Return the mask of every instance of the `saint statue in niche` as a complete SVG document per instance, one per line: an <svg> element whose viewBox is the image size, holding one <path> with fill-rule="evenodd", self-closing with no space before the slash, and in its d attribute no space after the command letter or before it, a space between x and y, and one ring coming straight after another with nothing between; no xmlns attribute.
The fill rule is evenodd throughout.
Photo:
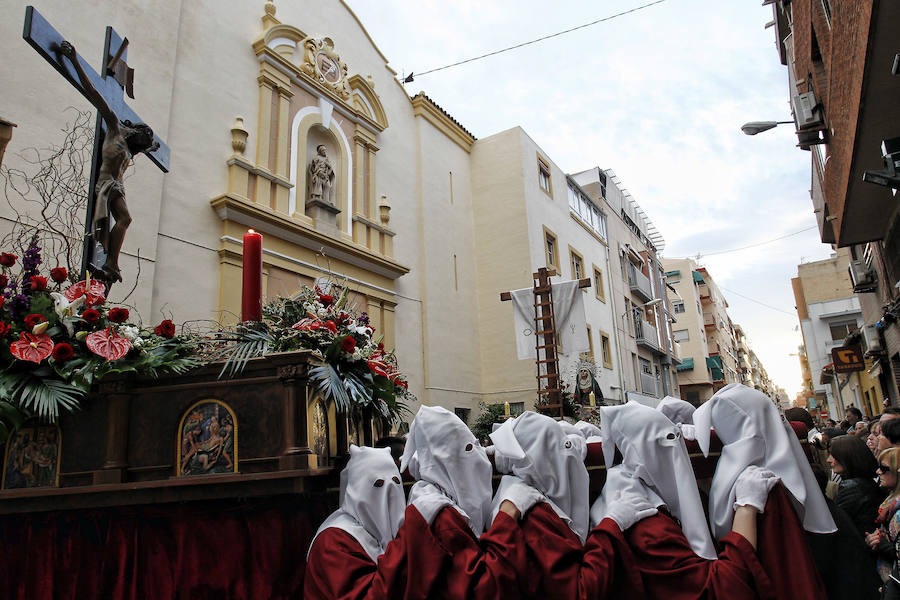
<svg viewBox="0 0 900 600"><path fill-rule="evenodd" d="M335 172L333 167L327 156L325 145L321 144L317 146L316 155L311 161L308 168L309 192L309 201L313 202L318 201L334 205L333 194L335 176Z"/></svg>

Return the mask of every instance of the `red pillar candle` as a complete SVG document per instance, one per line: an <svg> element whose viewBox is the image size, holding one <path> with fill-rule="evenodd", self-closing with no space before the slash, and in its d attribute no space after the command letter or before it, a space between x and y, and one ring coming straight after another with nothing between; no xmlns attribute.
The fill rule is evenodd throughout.
<svg viewBox="0 0 900 600"><path fill-rule="evenodd" d="M262 321L262 235L251 229L243 235L243 267L241 321Z"/></svg>

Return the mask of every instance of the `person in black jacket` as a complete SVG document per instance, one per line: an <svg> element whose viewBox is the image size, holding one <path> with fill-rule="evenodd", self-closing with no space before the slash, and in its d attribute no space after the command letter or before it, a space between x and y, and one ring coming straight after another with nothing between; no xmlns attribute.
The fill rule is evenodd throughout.
<svg viewBox="0 0 900 600"><path fill-rule="evenodd" d="M830 454L827 460L834 473L842 477L834 502L847 513L858 530L860 538L864 537L865 533L873 530L878 509L884 495L880 491L874 479L878 465L877 461L862 439L855 436L841 436L831 441Z"/></svg>

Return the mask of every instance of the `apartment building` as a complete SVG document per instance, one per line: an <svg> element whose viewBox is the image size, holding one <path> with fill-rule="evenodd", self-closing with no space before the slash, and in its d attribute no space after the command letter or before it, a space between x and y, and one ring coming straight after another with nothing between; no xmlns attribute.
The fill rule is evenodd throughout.
<svg viewBox="0 0 900 600"><path fill-rule="evenodd" d="M781 63L787 67L790 100L800 148L811 154L811 198L822 242L849 250L853 291L858 295L862 323L869 327L867 354L873 360L869 375L879 380L876 387L891 405L900 405L900 204L897 200L900 173L900 83L897 32L900 21L900 3L874 0L862 2L832 2L820 0L778 0L771 2L776 45Z"/></svg>
<svg viewBox="0 0 900 600"><path fill-rule="evenodd" d="M574 174L570 177L607 216L610 303L615 319L614 332L619 344L620 371L624 389L623 397L653 404L654 400L669 395L679 396L675 369L680 362L679 349L672 335L672 309L665 291L665 277L660 257L665 245L664 239L640 205L625 188L613 171L596 167Z"/></svg>
<svg viewBox="0 0 900 600"><path fill-rule="evenodd" d="M866 339L876 339L873 329L865 326L859 298L854 294L848 268L851 257L850 249L840 249L828 259L798 265L798 277L791 279L805 348L801 361L805 358L808 366L814 404L823 404L834 418L840 418L848 406L855 406L868 416L881 413L884 395L878 377L871 374L876 361L871 356L867 360L866 370L858 373L837 374L834 369L832 351L836 347L859 344L865 347Z"/></svg>

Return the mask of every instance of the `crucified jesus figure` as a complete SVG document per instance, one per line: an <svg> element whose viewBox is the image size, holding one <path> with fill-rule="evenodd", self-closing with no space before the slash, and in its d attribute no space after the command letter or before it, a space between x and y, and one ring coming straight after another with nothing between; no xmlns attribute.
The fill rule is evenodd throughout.
<svg viewBox="0 0 900 600"><path fill-rule="evenodd" d="M95 189L96 205L93 225L95 238L101 245L106 255L106 261L97 274L109 284L122 280L118 264L118 259L127 229L132 221L126 204L123 178L133 156L139 153L156 150L159 146L150 127L142 123L134 124L127 120L121 121L93 85L80 64L75 47L65 40L60 47L61 52L72 64L88 99L98 110L106 126L106 133L101 149L101 161ZM115 225L110 230L109 223L110 214L114 219Z"/></svg>

